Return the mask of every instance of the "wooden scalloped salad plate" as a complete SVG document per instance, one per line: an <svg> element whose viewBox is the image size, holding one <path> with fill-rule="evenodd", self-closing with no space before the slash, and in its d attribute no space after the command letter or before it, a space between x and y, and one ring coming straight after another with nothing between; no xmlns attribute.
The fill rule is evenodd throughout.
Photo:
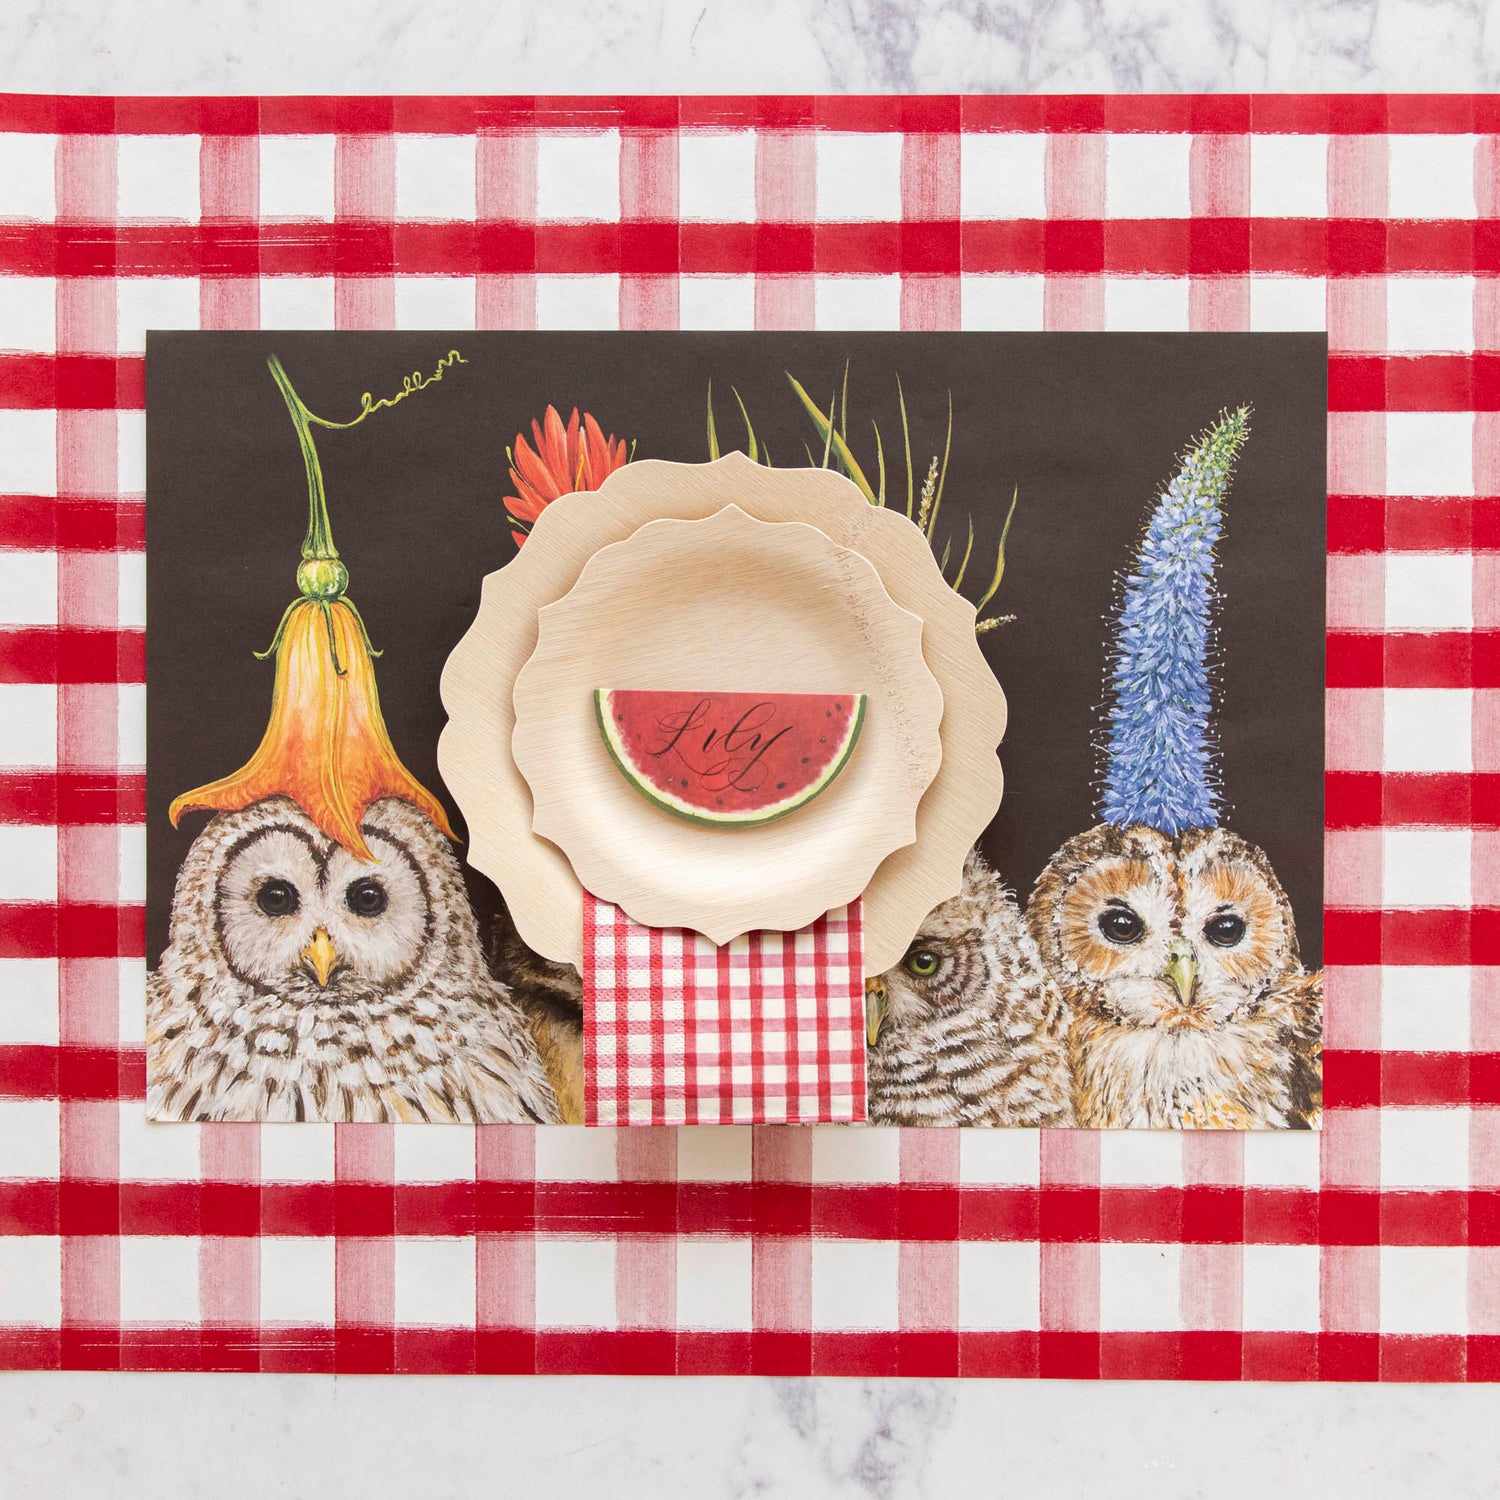
<svg viewBox="0 0 1500 1500"><path fill-rule="evenodd" d="M719 944L753 929L795 930L857 897L886 856L916 839L916 811L941 762L942 694L922 655L922 620L892 602L872 565L805 522L760 522L731 504L705 520L655 520L591 556L568 594L540 611L537 645L515 682L513 756L533 795L533 831L563 851L584 887L647 926L695 929ZM601 733L596 694L603 683L638 693L637 704L682 705L658 743ZM753 777L767 769L766 750L779 779L736 801L728 787L737 773ZM814 703L827 703L821 736L805 712ZM726 795L728 818L712 801Z"/></svg>
<svg viewBox="0 0 1500 1500"><path fill-rule="evenodd" d="M1003 777L997 750L1005 728L1006 700L974 637L975 609L947 586L921 532L901 513L870 505L853 482L828 469L767 469L737 452L703 465L640 459L614 472L597 491L566 494L545 508L516 559L485 577L477 616L450 656L442 677L442 699L449 718L438 744L439 768L469 827L469 862L499 885L523 941L548 959L577 966L582 960L583 887L563 850L532 832L532 799L511 751L516 715L512 690L538 639L539 611L564 596L594 553L659 518L711 518L730 503L764 522L813 522L828 538L872 563L891 599L922 619L922 652L944 695L939 771L917 809L917 840L885 858L862 893L865 973L881 973L899 961L928 912L960 889L965 855L999 808ZM820 803L838 798L868 748L862 745L835 786L788 826L817 815ZM636 681L600 673L583 689L584 710L594 687ZM838 681L835 691L859 686Z"/></svg>

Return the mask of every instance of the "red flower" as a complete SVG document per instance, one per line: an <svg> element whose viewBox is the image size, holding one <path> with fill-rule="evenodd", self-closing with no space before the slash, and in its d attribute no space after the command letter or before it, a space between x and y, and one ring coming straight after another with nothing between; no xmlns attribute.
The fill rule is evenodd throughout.
<svg viewBox="0 0 1500 1500"><path fill-rule="evenodd" d="M519 546L528 530L546 506L565 493L596 490L606 478L630 459L626 442L604 434L593 416L574 409L565 428L556 407L548 405L543 422L532 421L534 448L518 433L510 459L510 479L517 492L505 498L510 517L521 529L512 533Z"/></svg>

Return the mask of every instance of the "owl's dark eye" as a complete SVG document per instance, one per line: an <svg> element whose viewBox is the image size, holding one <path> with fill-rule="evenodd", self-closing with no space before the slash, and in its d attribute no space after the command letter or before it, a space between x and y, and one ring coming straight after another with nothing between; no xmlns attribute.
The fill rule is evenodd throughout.
<svg viewBox="0 0 1500 1500"><path fill-rule="evenodd" d="M918 948L908 953L903 961L903 967L915 977L929 978L935 975L941 966L941 955L932 949Z"/></svg>
<svg viewBox="0 0 1500 1500"><path fill-rule="evenodd" d="M1214 915L1205 923L1204 934L1208 941L1217 946L1226 948L1236 946L1244 938L1246 931L1246 923L1244 918L1233 912L1222 912Z"/></svg>
<svg viewBox="0 0 1500 1500"><path fill-rule="evenodd" d="M263 883L256 892L255 901L260 910L269 917L278 918L293 915L300 907L300 898L296 887L286 880L272 879Z"/></svg>
<svg viewBox="0 0 1500 1500"><path fill-rule="evenodd" d="M1111 942L1123 945L1131 945L1139 942L1144 935L1145 925L1139 915L1127 905L1122 903L1109 905L1098 917L1097 926L1102 935Z"/></svg>
<svg viewBox="0 0 1500 1500"><path fill-rule="evenodd" d="M384 912L388 904L388 897L384 886L376 879L367 877L351 883L346 891L346 903L351 912L360 917L374 917Z"/></svg>

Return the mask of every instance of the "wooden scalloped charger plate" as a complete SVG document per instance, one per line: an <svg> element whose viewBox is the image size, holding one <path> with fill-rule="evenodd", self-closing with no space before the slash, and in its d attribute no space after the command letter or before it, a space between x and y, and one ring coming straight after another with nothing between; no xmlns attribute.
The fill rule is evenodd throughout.
<svg viewBox="0 0 1500 1500"><path fill-rule="evenodd" d="M892 601L923 619L923 655L943 694L942 756L937 775L917 809L917 840L884 859L862 894L866 974L878 974L898 963L927 912L960 890L965 855L999 807L1003 778L997 751L1007 721L1004 695L985 661L974 633L975 609L946 585L923 535L902 513L869 505L854 483L827 469L769 469L733 452L710 464L694 465L644 459L622 466L597 491L567 494L545 508L515 560L485 578L477 618L450 655L442 677L442 699L449 718L438 746L439 770L469 824L469 861L501 888L522 940L548 959L577 965L581 962L583 888L562 850L532 832L533 801L512 755L514 681L537 644L539 611L569 591L592 554L660 518L703 519L732 504L762 521L807 522L872 563Z"/></svg>
<svg viewBox="0 0 1500 1500"><path fill-rule="evenodd" d="M706 520L655 520L589 558L572 590L540 611L537 646L515 681L513 757L533 796L533 831L563 850L583 886L647 926L693 928L718 945L754 929L795 930L858 897L887 855L916 841L916 807L939 770L944 698L922 655L922 620L892 601L872 564L809 524L761 522L732 504ZM632 787L612 758L596 719L594 690L603 687L736 693L866 694L866 720L847 765L819 796L782 819L746 827L703 826L666 812Z"/></svg>

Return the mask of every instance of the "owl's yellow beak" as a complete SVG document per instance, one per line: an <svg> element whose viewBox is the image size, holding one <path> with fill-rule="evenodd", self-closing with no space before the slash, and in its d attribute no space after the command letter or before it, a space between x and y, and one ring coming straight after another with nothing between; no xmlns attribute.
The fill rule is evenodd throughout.
<svg viewBox="0 0 1500 1500"><path fill-rule="evenodd" d="M312 940L302 952L301 957L311 968L320 987L326 987L335 969L340 962L338 953L326 930L320 926L315 930Z"/></svg>
<svg viewBox="0 0 1500 1500"><path fill-rule="evenodd" d="M875 1046L888 1016L889 995L884 980L878 977L866 979L865 996L865 1011L867 1046Z"/></svg>
<svg viewBox="0 0 1500 1500"><path fill-rule="evenodd" d="M1197 980L1197 962L1190 946L1186 940L1180 938L1174 941L1169 952L1169 959L1161 977L1172 985L1181 1003L1185 1006L1191 1005L1195 995Z"/></svg>

